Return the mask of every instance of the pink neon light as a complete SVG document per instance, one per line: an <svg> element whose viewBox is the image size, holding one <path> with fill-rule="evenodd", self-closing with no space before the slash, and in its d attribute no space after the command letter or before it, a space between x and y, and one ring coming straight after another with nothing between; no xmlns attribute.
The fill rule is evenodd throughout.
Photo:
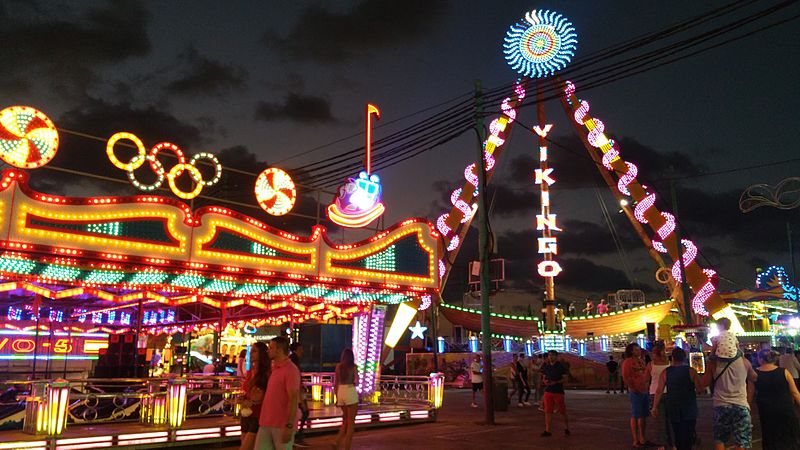
<svg viewBox="0 0 800 450"><path fill-rule="evenodd" d="M508 119L509 124L513 122L516 119L517 111L511 107L510 103L511 99L506 97L501 104L501 109L502 113L506 115Z"/></svg>
<svg viewBox="0 0 800 450"><path fill-rule="evenodd" d="M518 101L519 100L521 100L525 98L526 94L526 92L524 88L521 84L516 84L514 90L515 94L517 94Z"/></svg>
<svg viewBox="0 0 800 450"><path fill-rule="evenodd" d="M611 162L619 157L619 150L617 145L615 141L612 139L608 141L611 147L607 152L603 154L602 160L602 164L609 170L613 170L613 167L611 166Z"/></svg>
<svg viewBox="0 0 800 450"><path fill-rule="evenodd" d="M169 436L167 432L152 432L148 433L123 434L118 436L118 440L124 440L137 439L148 438L165 437ZM236 426L237 430L241 426ZM227 428L232 428L231 426Z"/></svg>
<svg viewBox="0 0 800 450"><path fill-rule="evenodd" d="M217 433L202 434L194 435L182 435L176 436L175 441L182 441L202 439L218 438L221 437L221 433L217 432Z"/></svg>
<svg viewBox="0 0 800 450"><path fill-rule="evenodd" d="M469 221L477 210L477 205L470 206L467 202L459 199L462 189L458 189L451 194L451 203L462 215L460 223L465 223ZM449 213L440 216L437 220L437 228L443 238L450 238L449 244L447 248L448 252L454 251L461 244L458 236L450 236L455 230L445 224L449 217ZM505 125L501 125L500 119L494 119L489 126L490 135L484 143L484 149L488 143L493 144L495 148L503 145L505 141L499 134L505 129ZM511 98L507 97L501 102L501 110L506 118L506 125L511 123L516 119L517 111L511 105ZM464 171L464 177L473 187L477 188L479 180L477 173L477 164L473 163L466 167ZM494 168L496 161L491 152L484 150L485 171L489 172ZM516 84L514 90L518 101L522 100L526 93L521 84ZM476 189L473 193L473 198L477 197L478 193ZM440 276L443 276L444 270L440 270Z"/></svg>
<svg viewBox="0 0 800 450"><path fill-rule="evenodd" d="M450 243L447 248L447 251L452 251L456 248L457 248L460 243L460 239L458 235L453 235L451 239Z"/></svg>
<svg viewBox="0 0 800 450"><path fill-rule="evenodd" d="M637 166L629 162L625 162L626 166L627 164L628 171L619 178L618 183L618 190L622 193L626 195L630 195L630 191L628 190L627 186L633 182L638 174L638 170Z"/></svg>
<svg viewBox="0 0 800 450"><path fill-rule="evenodd" d="M217 427L212 428L200 428L196 429L180 430L176 431L176 435L189 435L204 434L218 432L222 430Z"/></svg>
<svg viewBox="0 0 800 450"><path fill-rule="evenodd" d="M113 443L109 441L104 442L86 443L81 444L65 445L57 445L55 450L77 450L81 449L102 448L112 447Z"/></svg>
<svg viewBox="0 0 800 450"><path fill-rule="evenodd" d="M665 223L657 230L657 234L658 234L662 241L675 231L676 224L675 219L673 215L669 213L665 212L661 212L662 217L665 219Z"/></svg>
<svg viewBox="0 0 800 450"><path fill-rule="evenodd" d="M479 180L477 174L476 168L476 164L472 162L472 164L466 167L464 173L465 179L472 185L477 188Z"/></svg>
<svg viewBox="0 0 800 450"><path fill-rule="evenodd" d="M423 311L429 309L432 303L432 296L430 295L424 295L422 296L421 297L421 304L419 308L419 311Z"/></svg>
<svg viewBox="0 0 800 450"><path fill-rule="evenodd" d="M498 135L505 129L505 125L500 125L499 120L500 119L495 119L490 122L489 128L490 134L494 135Z"/></svg>
<svg viewBox="0 0 800 450"><path fill-rule="evenodd" d="M484 151L485 171L488 172L494 168L495 162L493 155L486 151ZM497 146L502 145L503 141L499 144L497 144Z"/></svg>
<svg viewBox="0 0 800 450"><path fill-rule="evenodd" d="M437 218L437 229L442 235L447 236L453 230L448 226L447 226L446 222L449 216L449 213L445 213Z"/></svg>
<svg viewBox="0 0 800 450"><path fill-rule="evenodd" d="M687 239L682 239L681 242L685 250L682 256L684 268L687 266L694 261L697 255L697 249L694 243ZM672 275L674 279L678 282L682 282L681 272L680 269L680 265L678 261L673 264L672 271Z"/></svg>
<svg viewBox="0 0 800 450"><path fill-rule="evenodd" d="M579 106L574 113L574 120L578 123L582 125L584 124L584 118L588 113L590 108L588 102L584 101L581 101Z"/></svg>
<svg viewBox="0 0 800 450"><path fill-rule="evenodd" d="M462 188L457 188L451 195L451 202L464 216L461 221L461 223L465 223L470 219L477 209L477 205L471 207L465 202L459 198L462 192Z"/></svg>
<svg viewBox="0 0 800 450"><path fill-rule="evenodd" d="M639 222L647 225L648 221L644 215L646 211L650 208L654 206L656 198L655 194L651 193L638 202L634 209L634 216Z"/></svg>
<svg viewBox="0 0 800 450"><path fill-rule="evenodd" d="M604 129L603 122L593 117L594 127L588 132L587 139L592 146L599 148L607 143L610 144L610 150L604 150L602 163L607 169L614 170L610 163L619 157L619 150L617 144L613 140L603 141L602 136ZM716 273L710 269L702 269L708 280L696 293L692 301L692 308L697 314L708 315L708 311L704 308L704 303L716 292L715 281ZM672 277L680 283L682 279L680 272L680 259L685 267L695 261L698 251L696 245L688 239L681 239L684 250L683 254L679 255L672 267ZM674 232L676 225L674 215L664 212L660 212L666 222L656 231L661 240L652 239L653 248L662 253L669 253L662 242ZM633 164L625 161L627 172L618 179L618 190L626 195L631 195L628 186L635 181L639 169ZM640 223L647 224L646 211L653 207L655 203L655 194L648 194L634 207L634 215ZM590 109L589 103L581 100L579 105L574 111L574 120L580 124L585 124L585 119ZM568 81L564 90L565 96L570 97L575 93L575 86L572 82Z"/></svg>
<svg viewBox="0 0 800 450"><path fill-rule="evenodd" d="M605 141L601 140L601 136L603 136L604 128L604 123L598 119L593 119L594 124L594 128L587 134L587 139L592 146L596 147L600 147L606 143ZM585 103L586 107L586 111L588 114L588 102L582 101L582 108Z"/></svg>
<svg viewBox="0 0 800 450"><path fill-rule="evenodd" d="M438 264L439 266L439 275L440 279L443 278L444 275L446 271L446 267L443 260L440 259Z"/></svg>
<svg viewBox="0 0 800 450"><path fill-rule="evenodd" d="M570 81L566 81L566 86L564 91L567 97L571 96L575 91L576 90L575 85Z"/></svg>
<svg viewBox="0 0 800 450"><path fill-rule="evenodd" d="M127 440L118 440L118 446L138 445L166 442L168 441L168 437L160 437L156 438L147 438ZM240 431L235 433L239 433L235 435L240 435L241 433ZM228 433L227 436L232 436L232 434Z"/></svg>

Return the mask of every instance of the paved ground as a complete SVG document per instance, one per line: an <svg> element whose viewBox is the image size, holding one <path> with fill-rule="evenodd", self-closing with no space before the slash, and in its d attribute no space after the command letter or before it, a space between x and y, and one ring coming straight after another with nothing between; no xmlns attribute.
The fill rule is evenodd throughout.
<svg viewBox="0 0 800 450"><path fill-rule="evenodd" d="M572 436L564 437L562 424L555 416L553 437L542 438L538 435L543 431L543 414L534 407L520 409L515 405L511 406L508 412L498 412L496 418L497 426L487 426L483 424L483 409L469 409L470 392L466 390L447 390L444 405L436 423L375 429L357 432L353 444L353 449L454 449L463 450L504 449L629 449L631 440L628 425L629 406L627 396L608 394L598 391L568 391L567 404L570 415ZM701 449L711 448L711 400L707 397L699 399L701 417L698 423L698 432L702 440ZM330 449L335 435L321 435L307 439L312 449ZM649 425L648 438L658 443L659 439L651 418ZM760 450L760 431L756 425L754 444L754 449Z"/></svg>

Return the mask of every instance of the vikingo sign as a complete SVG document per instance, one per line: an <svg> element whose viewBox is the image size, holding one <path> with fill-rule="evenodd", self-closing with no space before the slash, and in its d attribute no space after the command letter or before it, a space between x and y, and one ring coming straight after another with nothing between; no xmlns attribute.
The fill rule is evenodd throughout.
<svg viewBox="0 0 800 450"><path fill-rule="evenodd" d="M537 230L543 234L538 239L538 253L542 255L544 259L537 266L538 274L551 280L562 271L560 264L552 259L558 252L558 245L557 238L551 235L553 231L561 231L556 222L556 215L550 213L550 195L549 188L556 182L552 176L554 169L548 167L547 161L548 155L547 145L540 145L539 154L540 168L535 169L535 183L541 187L541 213L536 216ZM533 130L541 137L540 142L543 143L546 136L552 128L552 124L547 124L543 128L537 125Z"/></svg>

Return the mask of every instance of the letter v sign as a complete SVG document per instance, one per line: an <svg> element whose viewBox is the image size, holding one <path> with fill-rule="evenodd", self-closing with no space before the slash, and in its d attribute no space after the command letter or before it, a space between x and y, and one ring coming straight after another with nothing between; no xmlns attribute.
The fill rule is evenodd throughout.
<svg viewBox="0 0 800 450"><path fill-rule="evenodd" d="M547 137L546 136L552 128L554 126L551 124L546 124L543 129L537 125L533 127L534 131L540 136L543 138Z"/></svg>

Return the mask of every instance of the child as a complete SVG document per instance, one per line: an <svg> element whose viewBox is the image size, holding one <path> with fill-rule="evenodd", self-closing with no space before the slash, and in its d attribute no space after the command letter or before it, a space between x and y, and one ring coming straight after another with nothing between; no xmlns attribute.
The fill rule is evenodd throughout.
<svg viewBox="0 0 800 450"><path fill-rule="evenodd" d="M743 355L740 349L738 340L732 332L730 332L731 322L729 318L722 318L717 321L717 326L719 330L719 335L712 339L712 347L709 358L728 363Z"/></svg>

